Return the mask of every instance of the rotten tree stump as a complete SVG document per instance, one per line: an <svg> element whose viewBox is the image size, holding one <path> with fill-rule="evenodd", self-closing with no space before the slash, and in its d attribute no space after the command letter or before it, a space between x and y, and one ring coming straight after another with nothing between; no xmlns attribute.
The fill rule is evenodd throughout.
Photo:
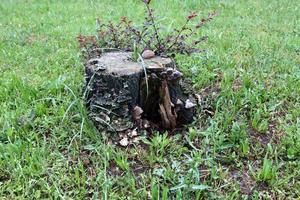
<svg viewBox="0 0 300 200"><path fill-rule="evenodd" d="M86 106L90 117L99 130L107 129L115 131L123 131L135 128L146 129L152 126L164 129L172 129L183 126L185 124L192 122L195 112L196 100L190 85L183 79L182 74L175 67L173 59L156 56L148 59L143 59L140 63L133 61L130 52L106 52L102 53L98 52L91 56L86 63L85 72L86 77L85 94Z"/></svg>

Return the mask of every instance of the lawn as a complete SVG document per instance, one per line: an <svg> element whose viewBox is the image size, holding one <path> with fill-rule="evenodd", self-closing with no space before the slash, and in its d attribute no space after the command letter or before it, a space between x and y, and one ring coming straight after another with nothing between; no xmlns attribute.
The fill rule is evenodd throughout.
<svg viewBox="0 0 300 200"><path fill-rule="evenodd" d="M209 36L208 41L203 44L204 53L191 56L177 55L178 66L192 81L203 100L195 122L187 127L188 131L170 134L158 133L145 138L141 144L124 148L110 142L108 135L97 131L88 119L81 98L84 81L82 60L76 39L77 34L95 34L95 18L100 17L103 21L117 20L124 15L138 23L143 20L145 12L143 5L137 0L63 1L1 0L0 8L0 199L160 199L300 199L300 12L299 0L219 0L206 1L202 0L153 0L152 4L166 32L171 27L181 25L190 11L198 11L201 17L216 9L218 16L202 29L202 34Z"/></svg>

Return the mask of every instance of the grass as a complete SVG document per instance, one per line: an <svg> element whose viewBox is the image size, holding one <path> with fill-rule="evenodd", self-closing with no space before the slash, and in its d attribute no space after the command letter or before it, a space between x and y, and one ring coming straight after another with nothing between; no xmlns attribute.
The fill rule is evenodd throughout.
<svg viewBox="0 0 300 200"><path fill-rule="evenodd" d="M115 20L124 15L138 22L143 20L144 9L137 0L65 1L15 1L3 0L0 5L0 193L0 199L99 199L173 199L299 199L300 193L300 47L299 6L297 0L263 1L257 0L249 1L227 0L198 1L194 0L184 1L175 0L157 1L153 0L153 6L161 17L161 22L167 30L172 25L183 23L185 16L192 10L198 10L202 16L215 9L220 14L202 32L210 37L204 46L206 53L190 57L178 55L179 67L191 79L203 98L203 106L196 121L188 127L188 132L171 135L155 134L140 145L128 148L122 148L111 144L106 134L97 132L87 118L81 99L83 80L83 67L75 38L79 33L90 34L95 31L95 20L98 15L105 20ZM208 112L212 117L206 117Z"/></svg>

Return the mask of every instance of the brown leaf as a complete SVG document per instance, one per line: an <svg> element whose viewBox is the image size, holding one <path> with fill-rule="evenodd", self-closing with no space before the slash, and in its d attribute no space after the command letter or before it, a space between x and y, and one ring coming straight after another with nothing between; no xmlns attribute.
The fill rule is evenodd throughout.
<svg viewBox="0 0 300 200"><path fill-rule="evenodd" d="M193 12L189 15L188 15L187 19L190 20L198 16L197 15L195 12Z"/></svg>
<svg viewBox="0 0 300 200"><path fill-rule="evenodd" d="M137 136L138 134L136 129L134 129L128 133L128 136L132 138Z"/></svg>
<svg viewBox="0 0 300 200"><path fill-rule="evenodd" d="M143 111L139 106L135 106L133 109L132 113L132 117L135 121L141 119L141 115L143 112Z"/></svg>

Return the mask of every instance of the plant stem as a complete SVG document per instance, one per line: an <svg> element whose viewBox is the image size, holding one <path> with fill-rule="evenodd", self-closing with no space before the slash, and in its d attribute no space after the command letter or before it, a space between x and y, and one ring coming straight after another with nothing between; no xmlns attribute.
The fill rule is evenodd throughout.
<svg viewBox="0 0 300 200"><path fill-rule="evenodd" d="M158 30L155 24L154 18L152 14L152 10L151 12L149 5L145 3L148 13L148 17L149 16L152 23L152 26L155 32L155 35L157 42L158 47L156 47L158 51L160 51L161 43L159 36Z"/></svg>
<svg viewBox="0 0 300 200"><path fill-rule="evenodd" d="M166 50L167 51L171 49L177 42L181 34L186 28L187 25L190 20L188 18L185 23L182 27L180 31L179 31L177 36L176 37L174 41Z"/></svg>

